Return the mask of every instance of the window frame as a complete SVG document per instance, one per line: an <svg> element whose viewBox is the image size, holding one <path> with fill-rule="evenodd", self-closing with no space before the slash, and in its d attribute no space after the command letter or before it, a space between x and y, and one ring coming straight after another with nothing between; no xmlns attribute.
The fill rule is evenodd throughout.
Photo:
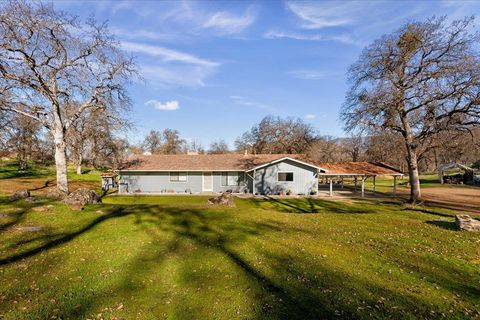
<svg viewBox="0 0 480 320"><path fill-rule="evenodd" d="M295 180L294 175L295 177L294 172L290 171L278 171L277 174L277 182L294 182ZM283 173L284 174L290 174L291 172L292 176L292 180L281 180L279 179L279 175ZM284 177L287 178L287 176Z"/></svg>
<svg viewBox="0 0 480 320"><path fill-rule="evenodd" d="M244 185L239 182L245 182L245 176L244 172L238 171L222 171L221 174L221 186L224 187L228 187L241 186ZM229 177L231 177L234 175L232 174L236 174L236 184L229 184ZM224 176L226 176L226 184L224 184ZM240 177L242 173L243 175L243 179L240 180Z"/></svg>
<svg viewBox="0 0 480 320"><path fill-rule="evenodd" d="M188 181L188 171L169 171L169 182L172 183L187 183ZM172 173L177 173L178 175L178 180L172 180ZM185 180L180 180L180 177L183 172L185 175Z"/></svg>

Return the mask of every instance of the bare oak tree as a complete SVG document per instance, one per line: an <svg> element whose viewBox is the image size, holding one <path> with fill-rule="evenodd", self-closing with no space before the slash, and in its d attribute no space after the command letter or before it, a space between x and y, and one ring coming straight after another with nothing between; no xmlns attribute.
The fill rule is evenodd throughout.
<svg viewBox="0 0 480 320"><path fill-rule="evenodd" d="M224 139L221 139L214 141L210 144L208 152L210 154L225 154L230 152L229 147L225 140Z"/></svg>
<svg viewBox="0 0 480 320"><path fill-rule="evenodd" d="M160 132L156 130L152 130L148 133L143 142L142 145L143 150L151 153L164 154L176 154L185 153L186 145L186 141L180 137L179 131L172 129L167 128Z"/></svg>
<svg viewBox="0 0 480 320"><path fill-rule="evenodd" d="M270 153L274 154L285 153L297 154L306 152L312 143L318 139L318 133L311 125L306 123L300 119L290 118L283 119L279 117L269 116L265 116L258 124L253 126L250 130L246 132L240 137L236 139L235 144L237 151L241 152L245 150L249 150L254 153Z"/></svg>
<svg viewBox="0 0 480 320"><path fill-rule="evenodd" d="M66 131L88 110L127 109L130 103L124 86L135 73L133 61L120 51L118 44L109 33L106 24L99 24L92 18L83 23L78 18L54 9L52 4L35 3L19 0L5 3L0 6L0 94L2 102L0 108L26 116L38 122L50 131L54 139L57 180L57 188L63 192L68 192L66 149L67 148ZM75 106L74 110L68 110L68 106Z"/></svg>
<svg viewBox="0 0 480 320"><path fill-rule="evenodd" d="M479 33L472 32L473 18L467 18L447 25L444 18L433 18L422 22L410 22L394 33L382 37L365 48L358 61L349 68L349 77L352 84L342 111L342 118L346 125L347 130L363 127L397 132L403 137L410 180L410 202L421 200L418 164L418 157L428 149L431 142L440 132L451 132L457 130L469 130L480 123L480 62L478 48Z"/></svg>

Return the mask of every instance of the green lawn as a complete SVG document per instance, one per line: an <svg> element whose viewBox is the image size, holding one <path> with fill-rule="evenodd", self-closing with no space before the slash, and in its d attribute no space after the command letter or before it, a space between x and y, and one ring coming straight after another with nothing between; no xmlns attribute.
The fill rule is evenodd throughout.
<svg viewBox="0 0 480 320"><path fill-rule="evenodd" d="M235 199L237 208L213 208L206 205L206 198L201 196L155 197L129 197L111 196L103 199L103 204L89 206L82 212L71 211L63 204L46 200L34 204L23 201L12 202L6 197L0 197L0 303L0 319L165 319L254 319L393 318L438 318L465 319L480 318L480 238L478 234L453 231L453 218L449 212L431 209L406 210L399 204L365 200L353 203L310 199L267 200ZM17 230L18 226L42 226L43 230L34 232ZM34 212L31 206L53 205L47 212Z"/></svg>

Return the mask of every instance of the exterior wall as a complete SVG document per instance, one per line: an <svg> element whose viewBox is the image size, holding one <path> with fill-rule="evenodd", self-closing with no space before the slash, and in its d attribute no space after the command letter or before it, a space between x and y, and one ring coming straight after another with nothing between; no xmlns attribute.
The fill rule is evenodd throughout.
<svg viewBox="0 0 480 320"><path fill-rule="evenodd" d="M190 192L195 193L199 193L203 191L203 172L188 172L186 182L170 182L170 172L152 172L146 171L144 172L120 172L119 187L119 193L123 194L130 193L165 193L169 192L182 193ZM213 188L213 192L221 192L229 190L243 193L247 187L249 181L245 181L241 186L222 186L221 179L222 172L212 172ZM249 190L252 190L250 186Z"/></svg>
<svg viewBox="0 0 480 320"><path fill-rule="evenodd" d="M255 177L255 194L277 194L281 192L286 192L289 190L294 194L301 194L308 195L312 191L317 190L318 186L317 173L317 169L293 161L287 160L276 163L256 170ZM279 172L293 172L294 178L292 182L282 181L278 181L277 174Z"/></svg>
<svg viewBox="0 0 480 320"><path fill-rule="evenodd" d="M256 170L255 181L255 194L276 194L290 190L294 194L303 194L308 195L313 190L317 190L318 186L318 181L316 176L317 170L309 166L288 160L289 159ZM119 193L123 194L130 193L166 193L170 192L181 193L191 192L192 193L201 193L203 190L203 172L188 172L187 182L170 182L170 172L126 172L120 172L119 187ZM252 192L253 188L253 171L245 174L245 181L239 186L221 186L222 176L222 172L212 172L213 188L213 192L222 192L230 190L235 193ZM277 172L294 172L294 181L290 182L283 182L277 181Z"/></svg>

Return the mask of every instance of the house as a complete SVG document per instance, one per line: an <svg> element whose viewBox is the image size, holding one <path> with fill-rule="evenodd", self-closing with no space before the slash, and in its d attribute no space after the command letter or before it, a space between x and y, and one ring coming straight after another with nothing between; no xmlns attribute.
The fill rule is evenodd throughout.
<svg viewBox="0 0 480 320"><path fill-rule="evenodd" d="M317 175L322 169L310 162L303 155L279 154L262 154L254 155L232 154L206 155L192 154L181 154L177 155L138 155L130 157L124 167L118 171L119 179L119 194L146 193L186 193L219 192L230 191L236 193L274 194L291 192L293 194L316 194L318 182Z"/></svg>

